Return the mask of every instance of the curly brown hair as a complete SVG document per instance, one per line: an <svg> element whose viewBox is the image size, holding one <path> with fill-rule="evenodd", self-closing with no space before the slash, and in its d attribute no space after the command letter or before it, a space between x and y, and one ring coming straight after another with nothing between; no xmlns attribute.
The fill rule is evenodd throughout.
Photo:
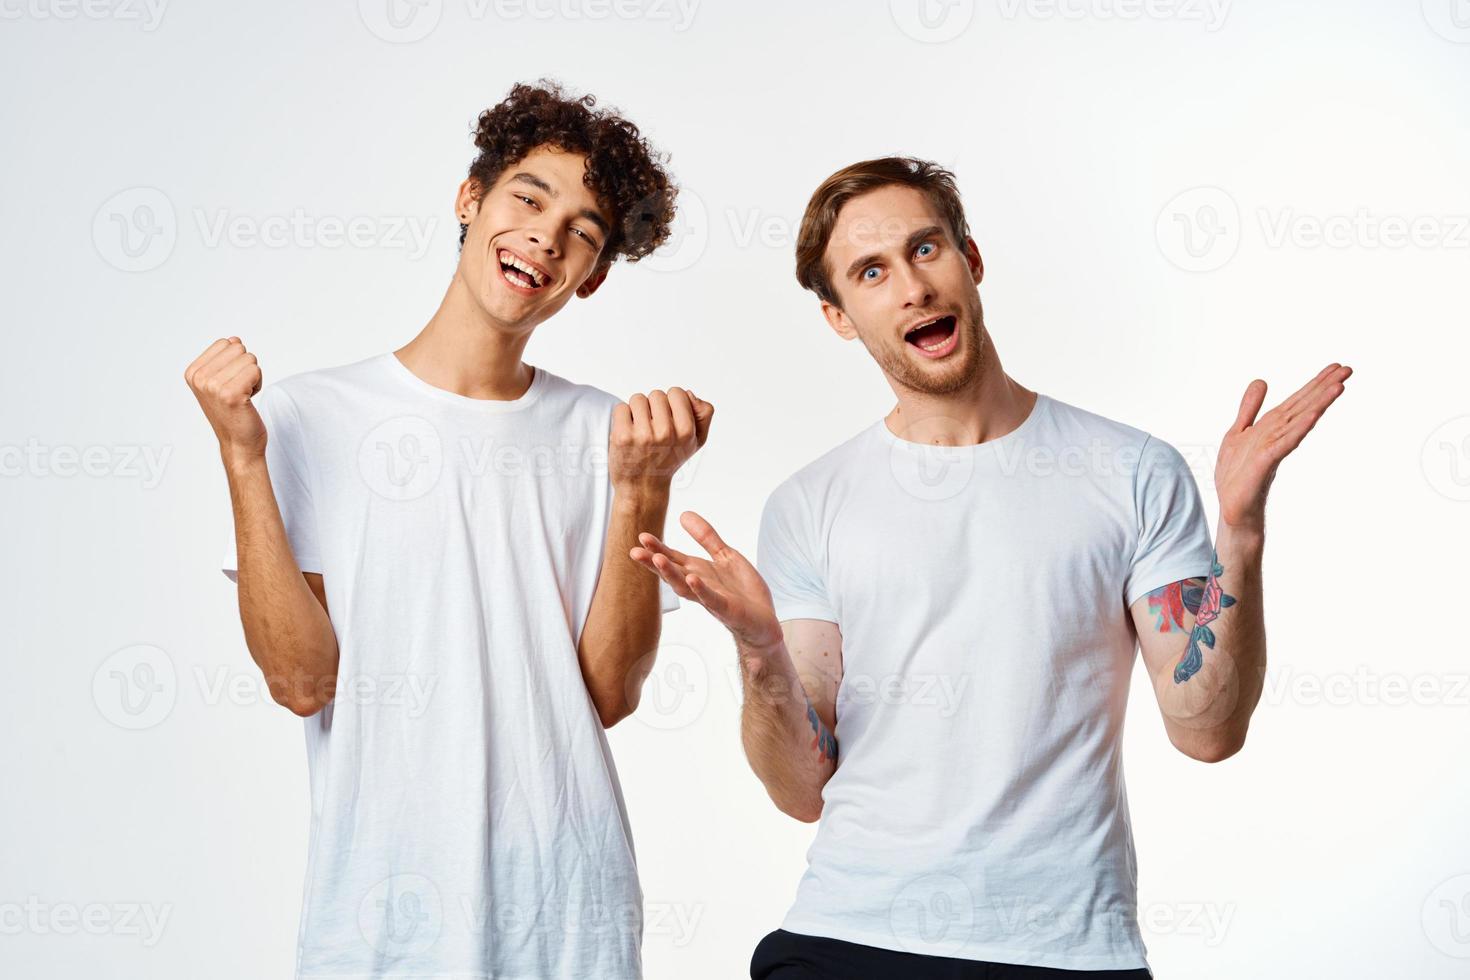
<svg viewBox="0 0 1470 980"><path fill-rule="evenodd" d="M473 141L480 152L469 168L469 177L477 181L483 194L505 170L542 145L587 156L584 182L613 217L611 232L602 250L601 261L608 264L622 256L632 263L648 255L668 238L674 215L677 189L663 165L667 157L655 150L635 125L610 108L599 109L594 95L572 96L556 83L545 79L535 85L516 84L502 102L480 114ZM468 226L461 224L460 246L464 243Z"/></svg>

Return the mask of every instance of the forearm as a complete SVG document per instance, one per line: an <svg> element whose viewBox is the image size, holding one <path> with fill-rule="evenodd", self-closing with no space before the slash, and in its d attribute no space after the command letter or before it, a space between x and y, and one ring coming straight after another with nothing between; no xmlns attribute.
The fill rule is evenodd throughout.
<svg viewBox="0 0 1470 980"><path fill-rule="evenodd" d="M669 498L667 485L650 489L616 489L600 573L591 608L579 642L578 655L584 680L603 725L609 728L636 710L643 682L653 665L661 630L661 606L658 578L646 574L628 554L637 544L640 531L662 534Z"/></svg>
<svg viewBox="0 0 1470 980"><path fill-rule="evenodd" d="M736 644L744 693L742 716L742 743L752 769L765 786L771 798L782 811L807 823L819 818L822 808L822 789L835 770L838 747L831 730L814 709L784 641L762 650Z"/></svg>
<svg viewBox="0 0 1470 980"><path fill-rule="evenodd" d="M1266 643L1262 596L1261 568L1264 538L1263 527L1240 528L1221 522L1217 536L1215 565L1181 660L1154 680L1175 743L1189 755L1212 762L1233 755L1243 745L1250 719L1262 693L1266 663Z"/></svg>
<svg viewBox="0 0 1470 980"><path fill-rule="evenodd" d="M338 646L330 618L311 590L293 557L263 455L240 460L225 459L234 516L238 574L238 602L248 650L262 671L275 701L306 717L320 710L333 697L338 663Z"/></svg>

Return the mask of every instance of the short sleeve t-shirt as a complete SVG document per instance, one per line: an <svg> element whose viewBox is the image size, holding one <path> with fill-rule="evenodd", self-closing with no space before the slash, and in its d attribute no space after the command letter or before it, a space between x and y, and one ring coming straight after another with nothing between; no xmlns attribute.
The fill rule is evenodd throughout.
<svg viewBox="0 0 1470 980"><path fill-rule="evenodd" d="M1179 452L1144 433L1040 395L1024 423L1001 438L973 446L941 447L902 441L881 421L803 469L773 492L763 514L757 559L780 618L834 621L842 633L843 674L835 704L839 764L824 789L824 808L805 874L783 927L790 931L924 954L1075 970L1123 970L1147 966L1136 917L1136 873L1119 742L1137 643L1127 607L1156 587L1209 572L1213 550L1198 490Z"/></svg>
<svg viewBox="0 0 1470 980"><path fill-rule="evenodd" d="M601 567L612 496L607 473L607 444L615 396L535 369L530 388L516 401L477 400L432 387L388 353L355 364L297 375L266 387L253 399L268 429L267 464L293 555L302 571L321 573L340 652L335 700L305 722L312 810L297 977L632 978L640 975L641 900L628 820L608 744L580 672L577 650ZM222 568L234 579L236 567L232 538ZM661 606L672 610L679 600L665 588Z"/></svg>

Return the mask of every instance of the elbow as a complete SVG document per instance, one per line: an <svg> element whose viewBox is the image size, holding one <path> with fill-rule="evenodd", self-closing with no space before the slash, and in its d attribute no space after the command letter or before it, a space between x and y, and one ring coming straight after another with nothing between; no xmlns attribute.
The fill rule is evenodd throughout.
<svg viewBox="0 0 1470 980"><path fill-rule="evenodd" d="M1176 746L1187 756L1197 761L1205 763L1219 763L1239 753L1244 748L1245 738L1243 734L1238 736L1226 736L1196 740L1186 745Z"/></svg>
<svg viewBox="0 0 1470 980"><path fill-rule="evenodd" d="M823 809L823 800L819 797L814 800L783 800L773 797L773 801L782 813L804 823L816 823L820 819Z"/></svg>
<svg viewBox="0 0 1470 980"><path fill-rule="evenodd" d="M300 697L288 695L275 696L276 702L301 718L308 718L318 713L325 707L327 702L310 697Z"/></svg>
<svg viewBox="0 0 1470 980"><path fill-rule="evenodd" d="M625 708L620 710L614 709L606 709L599 707L597 711L598 718L601 725L604 729L610 729L623 720L631 715L631 711Z"/></svg>
<svg viewBox="0 0 1470 980"><path fill-rule="evenodd" d="M633 714L637 707L637 697L627 698L619 696L609 697L593 698L594 706L599 722L604 729L610 729L620 722Z"/></svg>

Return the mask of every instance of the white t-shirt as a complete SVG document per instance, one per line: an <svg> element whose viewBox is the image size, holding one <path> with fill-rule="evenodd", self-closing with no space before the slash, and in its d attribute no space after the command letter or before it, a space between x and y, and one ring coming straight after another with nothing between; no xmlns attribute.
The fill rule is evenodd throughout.
<svg viewBox="0 0 1470 980"><path fill-rule="evenodd" d="M1119 745L1136 642L1127 607L1158 586L1210 572L1212 547L1197 487L1177 450L1145 434L1040 395L1033 410L1017 430L977 446L937 447L900 440L882 420L806 467L773 492L763 515L757 560L781 618L834 621L842 632L843 676L836 700L838 767L824 789L824 808L805 875L783 927L789 931L916 953L1076 970L1131 969L1147 966L1136 918L1136 871Z"/></svg>
<svg viewBox="0 0 1470 980"><path fill-rule="evenodd" d="M340 652L336 698L305 724L312 799L311 833L298 952L297 977L515 978L637 978L643 912L631 835L612 756L578 666L577 647L599 574L613 493L607 477L607 446L614 396L537 370L527 393L512 402L473 399L430 386L389 352L354 364L296 375L266 387L253 399L268 428L267 463L293 554L302 571L321 573ZM222 566L233 579L236 567L233 537ZM671 589L663 591L664 609L678 606Z"/></svg>

